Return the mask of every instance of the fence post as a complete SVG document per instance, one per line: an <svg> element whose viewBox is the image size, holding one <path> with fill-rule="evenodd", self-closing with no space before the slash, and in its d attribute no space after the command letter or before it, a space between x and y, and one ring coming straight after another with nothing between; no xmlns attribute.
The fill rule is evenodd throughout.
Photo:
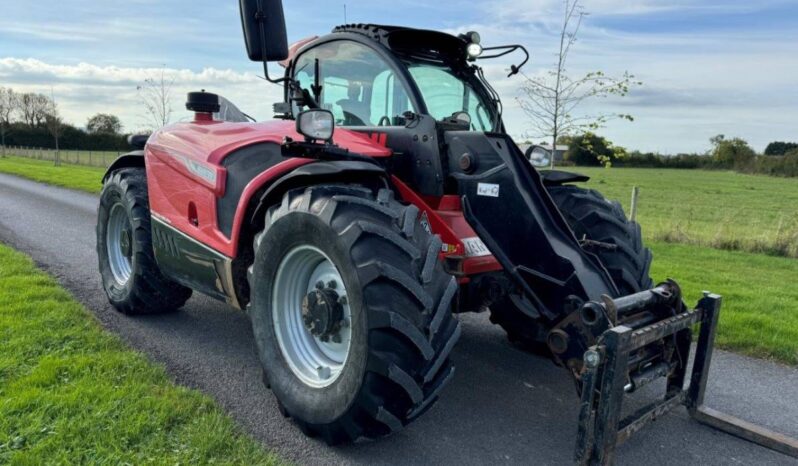
<svg viewBox="0 0 798 466"><path fill-rule="evenodd" d="M632 189L632 193L630 213L629 217L631 221L636 221L638 207L639 187L635 185Z"/></svg>

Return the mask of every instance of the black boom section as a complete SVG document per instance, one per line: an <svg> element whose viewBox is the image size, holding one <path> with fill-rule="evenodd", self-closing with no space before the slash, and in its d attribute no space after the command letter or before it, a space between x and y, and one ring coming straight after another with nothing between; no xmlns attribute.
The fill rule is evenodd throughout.
<svg viewBox="0 0 798 466"><path fill-rule="evenodd" d="M468 221L504 268L535 303L538 310L552 320L572 311L569 307L573 297L583 300L598 300L602 295L617 296L617 290L609 275L596 257L584 251L547 193L541 179L511 140L503 135L456 131L446 132L450 175L457 181L459 193L462 197L464 213ZM466 156L470 163L460 163Z"/></svg>

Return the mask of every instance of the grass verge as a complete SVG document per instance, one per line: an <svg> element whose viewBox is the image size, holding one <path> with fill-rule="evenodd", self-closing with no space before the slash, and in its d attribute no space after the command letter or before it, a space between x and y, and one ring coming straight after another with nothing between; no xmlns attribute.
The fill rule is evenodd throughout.
<svg viewBox="0 0 798 466"><path fill-rule="evenodd" d="M638 219L648 239L696 245L728 250L739 250L772 255L798 258L798 182L794 179L742 174L725 171L659 169L574 167L564 169L586 174L593 178L583 186L599 190L607 197L621 201L628 214L632 187L636 185L640 187Z"/></svg>
<svg viewBox="0 0 798 466"><path fill-rule="evenodd" d="M798 286L798 266L795 259L768 256L736 251L724 251L689 245L654 242L649 245L654 253L651 277L660 281L670 277L676 279L682 287L688 304L693 306L701 296L701 290L709 290L723 296L723 301L716 342L716 346L752 356L775 360L792 365L798 364Z"/></svg>
<svg viewBox="0 0 798 466"><path fill-rule="evenodd" d="M92 317L47 275L37 270L27 257L0 244L0 464L250 464L277 464L277 460L251 439L240 433L231 420L204 394L172 384L163 369L128 348L115 337L103 331Z"/></svg>
<svg viewBox="0 0 798 466"><path fill-rule="evenodd" d="M101 179L106 169L74 165L62 165L57 167L50 161L37 160L14 156L0 157L0 172L16 175L36 181L91 193L98 193L102 190Z"/></svg>

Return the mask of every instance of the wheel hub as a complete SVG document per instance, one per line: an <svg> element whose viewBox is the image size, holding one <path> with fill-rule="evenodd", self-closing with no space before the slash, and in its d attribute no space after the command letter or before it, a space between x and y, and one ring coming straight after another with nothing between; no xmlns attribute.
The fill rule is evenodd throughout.
<svg viewBox="0 0 798 466"><path fill-rule="evenodd" d="M120 237L120 246L122 254L127 258L131 258L132 254L132 247L130 231L126 229L121 232Z"/></svg>
<svg viewBox="0 0 798 466"><path fill-rule="evenodd" d="M302 316L305 327L310 333L322 341L326 342L331 339L336 342L340 342L340 336L339 332L342 326L344 315L344 311L341 299L335 290L335 282L330 282L327 287L321 282L316 285L316 289L307 293L303 299L302 306Z"/></svg>

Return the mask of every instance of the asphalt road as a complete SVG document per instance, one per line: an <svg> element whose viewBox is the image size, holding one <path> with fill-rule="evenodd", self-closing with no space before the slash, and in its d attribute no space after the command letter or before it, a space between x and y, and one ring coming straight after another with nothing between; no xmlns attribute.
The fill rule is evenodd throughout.
<svg viewBox="0 0 798 466"><path fill-rule="evenodd" d="M244 314L200 295L193 298L181 312L167 316L129 318L116 313L105 301L96 269L94 229L97 199L93 196L52 187L0 174L0 240L32 256L38 264L51 273L97 316L102 325L121 336L127 343L165 365L178 383L209 393L246 431L283 457L304 464L570 464L575 435L577 400L569 376L547 360L521 353L507 343L501 330L491 325L484 314L463 316L464 334L454 353L457 373L434 409L400 433L386 439L336 448L303 436L293 424L279 415L272 394L262 386L249 321ZM716 352L707 398L710 406L798 437L798 370L724 352ZM682 409L653 424L618 449L618 465L698 464L707 465L798 464L795 460L692 422ZM638 397L651 397L651 393L639 393Z"/></svg>

